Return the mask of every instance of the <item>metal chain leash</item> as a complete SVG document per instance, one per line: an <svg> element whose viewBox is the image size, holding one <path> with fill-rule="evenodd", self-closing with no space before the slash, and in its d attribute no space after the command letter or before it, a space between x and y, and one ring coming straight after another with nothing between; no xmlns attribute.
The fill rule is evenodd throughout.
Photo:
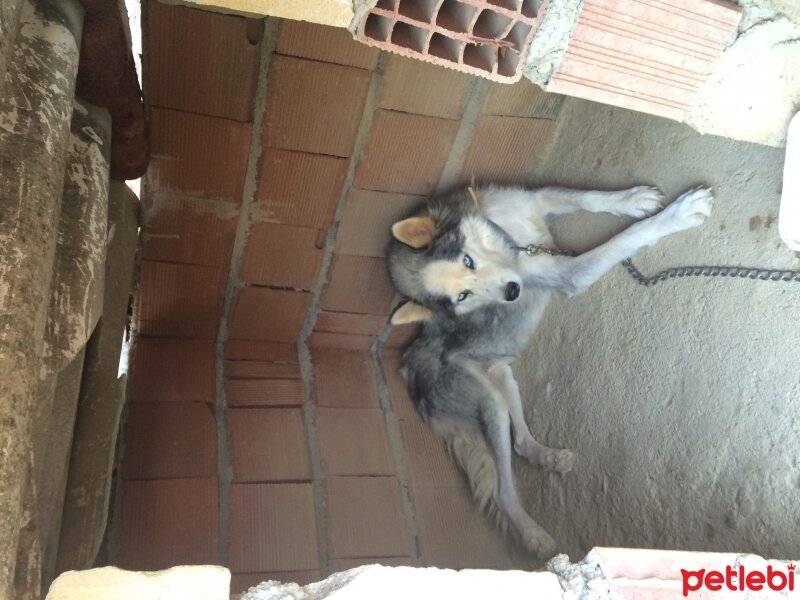
<svg viewBox="0 0 800 600"><path fill-rule="evenodd" d="M663 270L650 277L644 275L628 258L620 263L635 281L646 287L651 287L667 279L691 277L729 277L765 281L800 282L800 271L794 270L771 269L735 266L704 265L675 267ZM524 247L518 247L519 250L532 257L540 253L551 255L576 256L575 252L549 248L536 244L530 244Z"/></svg>
<svg viewBox="0 0 800 600"><path fill-rule="evenodd" d="M652 276L646 276L634 266L630 258L621 262L621 264L635 281L644 286L649 287L667 279L690 277L723 277L742 278L765 281L800 282L800 271L793 270L770 269L733 266L724 266L708 265L675 267L663 270Z"/></svg>
<svg viewBox="0 0 800 600"><path fill-rule="evenodd" d="M518 246L517 250L525 253L527 256L532 257L542 253L554 256L566 256L575 257L577 253L567 250L553 249L542 245L532 243L526 246Z"/></svg>

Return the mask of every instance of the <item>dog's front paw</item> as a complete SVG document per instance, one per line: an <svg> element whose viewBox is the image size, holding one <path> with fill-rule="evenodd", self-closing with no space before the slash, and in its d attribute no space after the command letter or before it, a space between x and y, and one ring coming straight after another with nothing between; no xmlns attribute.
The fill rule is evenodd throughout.
<svg viewBox="0 0 800 600"><path fill-rule="evenodd" d="M638 186L628 190L624 199L615 206L615 214L629 216L641 219L653 215L662 208L665 196L658 188L649 186Z"/></svg>
<svg viewBox="0 0 800 600"><path fill-rule="evenodd" d="M541 462L541 466L555 472L562 473L569 472L574 467L575 461L575 454L571 451L567 449L548 449L540 458Z"/></svg>
<svg viewBox="0 0 800 600"><path fill-rule="evenodd" d="M557 548L555 540L542 528L537 525L529 527L521 532L521 539L522 543L527 550L542 559L548 559L554 556L557 552Z"/></svg>
<svg viewBox="0 0 800 600"><path fill-rule="evenodd" d="M714 195L710 188L696 188L683 194L660 213L657 218L663 218L673 231L680 231L698 226L704 222L711 214Z"/></svg>

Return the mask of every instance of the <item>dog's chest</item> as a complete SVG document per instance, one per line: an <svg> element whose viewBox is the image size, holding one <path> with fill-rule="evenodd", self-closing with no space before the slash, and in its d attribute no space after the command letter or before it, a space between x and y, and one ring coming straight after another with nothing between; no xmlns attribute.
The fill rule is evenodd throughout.
<svg viewBox="0 0 800 600"><path fill-rule="evenodd" d="M516 302L490 307L470 316L464 320L460 328L458 349L476 358L488 359L505 356L515 356L524 350L536 329L551 295L547 290L530 290Z"/></svg>
<svg viewBox="0 0 800 600"><path fill-rule="evenodd" d="M552 240L549 230L545 222L537 216L520 212L512 205L496 204L485 208L485 216L500 227L520 246L526 246L531 243L540 244L550 244Z"/></svg>

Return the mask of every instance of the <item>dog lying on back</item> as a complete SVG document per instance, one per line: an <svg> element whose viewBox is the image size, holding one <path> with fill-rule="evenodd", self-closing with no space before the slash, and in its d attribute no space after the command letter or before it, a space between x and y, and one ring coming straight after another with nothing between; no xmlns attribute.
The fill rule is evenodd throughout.
<svg viewBox="0 0 800 600"><path fill-rule="evenodd" d="M575 455L569 450L545 447L533 437L524 419L522 401L510 365L531 339L550 297L556 294L570 296L582 292L621 261L666 236L701 224L710 213L713 196L709 188L688 191L661 211L663 196L657 189L643 186L616 192L581 191L553 188L534 190L489 186L432 198L413 217L394 223L387 258L390 277L397 291L409 300L392 315L392 324L422 322L422 330L403 355L403 372L410 395L424 420L448 442L455 457L467 475L477 502L503 525L510 524L524 546L543 559L556 553L555 540L522 508L512 472L512 428L514 450L533 464L562 473L572 469ZM554 249L553 239L545 218L581 210L631 216L642 219L597 248L575 257L526 250L533 244Z"/></svg>

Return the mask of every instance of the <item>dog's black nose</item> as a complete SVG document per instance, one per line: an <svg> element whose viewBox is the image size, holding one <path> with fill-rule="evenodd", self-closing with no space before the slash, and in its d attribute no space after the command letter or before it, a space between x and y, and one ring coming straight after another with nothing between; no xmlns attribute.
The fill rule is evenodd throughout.
<svg viewBox="0 0 800 600"><path fill-rule="evenodd" d="M509 282L506 287L505 296L506 301L511 302L515 301L519 297L520 291L520 287L518 283L514 282Z"/></svg>

